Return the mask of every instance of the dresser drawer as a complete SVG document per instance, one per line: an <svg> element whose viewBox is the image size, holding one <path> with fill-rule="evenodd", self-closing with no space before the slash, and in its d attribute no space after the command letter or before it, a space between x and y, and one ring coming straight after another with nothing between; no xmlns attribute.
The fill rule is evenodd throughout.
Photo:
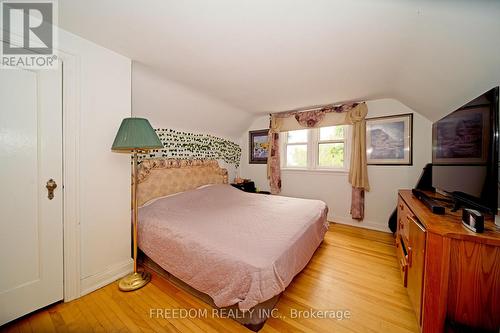
<svg viewBox="0 0 500 333"><path fill-rule="evenodd" d="M408 242L409 238L409 223L408 216L409 216L413 215L408 207L404 201L399 197L398 202L398 212L397 216L398 220L397 230L398 236L402 237L405 242Z"/></svg>
<svg viewBox="0 0 500 333"><path fill-rule="evenodd" d="M408 273L408 256L405 241L398 235L396 239L396 250L397 258L401 276L402 276L404 287L407 287Z"/></svg>
<svg viewBox="0 0 500 333"><path fill-rule="evenodd" d="M425 261L426 229L414 218L409 216L408 215L410 235L410 239L407 247L408 259L407 287L410 300L414 308L419 323L421 323L422 303L422 294L424 273Z"/></svg>

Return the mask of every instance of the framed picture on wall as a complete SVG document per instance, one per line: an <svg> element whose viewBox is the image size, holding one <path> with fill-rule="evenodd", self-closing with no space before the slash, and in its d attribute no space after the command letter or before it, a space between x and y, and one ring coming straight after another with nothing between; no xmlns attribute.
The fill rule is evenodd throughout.
<svg viewBox="0 0 500 333"><path fill-rule="evenodd" d="M366 135L367 165L412 165L412 148L413 114L402 114L400 115L371 118L366 119Z"/></svg>
<svg viewBox="0 0 500 333"><path fill-rule="evenodd" d="M490 128L489 124L490 118L490 111L489 107L481 107L469 107L456 111L442 119L434 123L433 130L433 164L456 165L470 164L485 165L488 161L488 156L490 136Z"/></svg>
<svg viewBox="0 0 500 333"><path fill-rule="evenodd" d="M264 130L249 131L249 164L266 164L268 156L269 151L268 134L269 129L262 129Z"/></svg>

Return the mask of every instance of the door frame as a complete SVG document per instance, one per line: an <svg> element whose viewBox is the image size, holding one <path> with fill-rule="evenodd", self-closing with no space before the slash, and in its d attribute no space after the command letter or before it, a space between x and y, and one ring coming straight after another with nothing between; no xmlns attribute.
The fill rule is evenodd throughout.
<svg viewBox="0 0 500 333"><path fill-rule="evenodd" d="M58 49L58 56L62 63L63 69L62 71L63 89L62 95L63 99L62 107L63 119L63 228L64 296L64 301L68 302L81 296L81 271L80 238L80 209L79 205L80 199L80 167L80 139L80 58L77 56Z"/></svg>
<svg viewBox="0 0 500 333"><path fill-rule="evenodd" d="M63 163L63 185L61 189L63 198L63 301L68 302L81 296L81 286L80 213L79 201L80 197L80 174L79 170L80 160L80 94L81 60L79 56L57 48L58 56L62 66L62 103L63 135L62 139ZM11 43L23 45L23 37L11 32ZM0 32L0 43L4 43L2 36Z"/></svg>

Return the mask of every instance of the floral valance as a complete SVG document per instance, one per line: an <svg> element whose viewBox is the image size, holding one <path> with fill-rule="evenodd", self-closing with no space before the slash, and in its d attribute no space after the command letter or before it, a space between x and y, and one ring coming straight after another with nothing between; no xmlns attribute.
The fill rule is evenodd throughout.
<svg viewBox="0 0 500 333"><path fill-rule="evenodd" d="M295 115L295 118L300 125L306 127L310 128L315 127L324 119L326 112L322 110L317 110L319 111L314 111L302 112Z"/></svg>
<svg viewBox="0 0 500 333"><path fill-rule="evenodd" d="M298 114L311 112L334 113L344 113L349 111L356 107L360 104L363 104L361 103L356 102L352 103L349 103L337 105L325 106L316 109L312 109L312 111L303 111L299 110L293 111L287 111L283 112L273 113L272 116L278 118L285 118L297 115Z"/></svg>
<svg viewBox="0 0 500 333"><path fill-rule="evenodd" d="M347 118L347 114L359 105L359 103L351 103L347 104L318 108L317 110L303 111L289 111L272 114L272 118L275 123L274 128L281 132L309 128L324 126L332 126L344 124L351 124L350 120Z"/></svg>

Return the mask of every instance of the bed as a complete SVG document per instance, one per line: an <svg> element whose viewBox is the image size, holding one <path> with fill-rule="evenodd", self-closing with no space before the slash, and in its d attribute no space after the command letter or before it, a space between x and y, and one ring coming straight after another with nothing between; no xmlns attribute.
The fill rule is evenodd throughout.
<svg viewBox="0 0 500 333"><path fill-rule="evenodd" d="M227 171L219 167L216 161L206 161L200 160L186 161L159 159L142 161L139 170L137 195L139 200L138 239L139 248L144 253L143 264L169 278L175 283L218 308L233 308L246 315L234 318L254 330L262 326L269 312L251 310L262 308L273 308L280 294L307 264L322 241L328 228L326 217L328 209L323 201L247 193L227 185Z"/></svg>

